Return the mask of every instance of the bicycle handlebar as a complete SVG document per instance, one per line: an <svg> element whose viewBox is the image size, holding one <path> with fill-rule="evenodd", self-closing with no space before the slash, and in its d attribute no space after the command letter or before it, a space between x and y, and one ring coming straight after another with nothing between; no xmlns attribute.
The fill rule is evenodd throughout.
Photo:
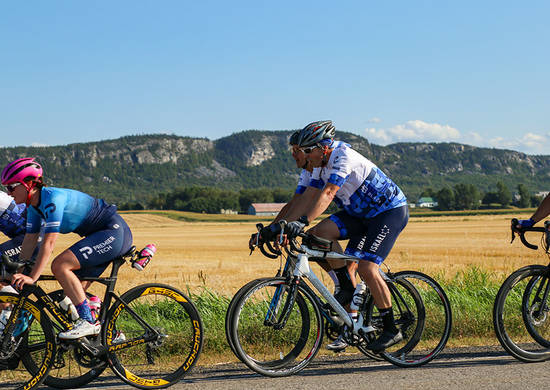
<svg viewBox="0 0 550 390"><path fill-rule="evenodd" d="M534 250L538 250L538 246L530 243L526 240L525 235L526 232L541 232L546 233L547 250L550 243L550 234L548 234L550 225L550 221L545 221L545 227L517 227L519 222L517 218L513 218L511 221L511 227L512 237L511 242L513 242L515 238L515 234L518 234L522 243L527 247Z"/></svg>

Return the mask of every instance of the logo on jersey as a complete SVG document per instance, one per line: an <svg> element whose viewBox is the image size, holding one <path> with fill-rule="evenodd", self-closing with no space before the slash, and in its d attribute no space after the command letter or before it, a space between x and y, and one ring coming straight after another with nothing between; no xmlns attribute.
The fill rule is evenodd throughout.
<svg viewBox="0 0 550 390"><path fill-rule="evenodd" d="M88 246L84 246L86 247L80 248L80 252L81 252L84 259L88 259L88 255L92 254L93 251L91 247Z"/></svg>
<svg viewBox="0 0 550 390"><path fill-rule="evenodd" d="M55 212L56 208L55 204L53 203L47 204L44 208L45 217L47 218L51 213Z"/></svg>

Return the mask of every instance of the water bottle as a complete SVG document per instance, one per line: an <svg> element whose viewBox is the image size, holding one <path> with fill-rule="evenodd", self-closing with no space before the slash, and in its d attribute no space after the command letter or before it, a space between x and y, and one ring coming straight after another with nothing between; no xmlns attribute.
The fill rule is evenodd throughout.
<svg viewBox="0 0 550 390"><path fill-rule="evenodd" d="M156 246L153 244L147 244L141 251L138 257L138 258L132 265L136 270L142 271L146 266L149 262L156 251Z"/></svg>
<svg viewBox="0 0 550 390"><path fill-rule="evenodd" d="M79 317L79 315L74 304L72 302L70 298L66 296L66 297L58 303L62 310L63 310L67 313L69 313L69 318L70 316L71 320L76 321Z"/></svg>
<svg viewBox="0 0 550 390"><path fill-rule="evenodd" d="M94 295L88 298L88 301L90 308L93 320L96 321L98 318L100 313L102 301L99 297Z"/></svg>
<svg viewBox="0 0 550 390"><path fill-rule="evenodd" d="M363 303L365 298L366 284L362 281L358 283L354 292L352 300L350 304L350 309L353 310L359 310Z"/></svg>

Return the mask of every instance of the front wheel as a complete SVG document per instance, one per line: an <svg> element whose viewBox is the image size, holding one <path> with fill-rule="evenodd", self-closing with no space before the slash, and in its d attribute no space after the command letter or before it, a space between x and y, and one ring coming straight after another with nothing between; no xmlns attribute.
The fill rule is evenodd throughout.
<svg viewBox="0 0 550 390"><path fill-rule="evenodd" d="M496 296L493 311L493 322L496 335L503 348L515 358L525 362L540 362L550 359L550 350L547 343L549 337L548 322L546 318L548 307L548 298L544 299L543 293L548 286L548 281L550 276L548 267L539 265L529 265L514 272L505 280Z"/></svg>
<svg viewBox="0 0 550 390"><path fill-rule="evenodd" d="M114 372L123 380L129 384L142 389L163 388L176 384L193 367L201 352L203 341L202 322L195 306L188 297L175 288L161 284L145 284L129 290L112 304L103 327L103 341L108 350L108 359Z"/></svg>
<svg viewBox="0 0 550 390"><path fill-rule="evenodd" d="M231 333L233 345L238 356L249 368L263 375L274 377L287 376L298 372L307 366L315 356L321 346L323 335L323 320L319 309L310 293L299 284L289 285L285 278L271 278L259 282L250 286L249 290L242 293L233 310L231 321Z"/></svg>
<svg viewBox="0 0 550 390"><path fill-rule="evenodd" d="M55 335L50 319L37 303L27 300L16 323L14 331L10 333L2 326L0 333L0 381L3 389L30 390L40 385L47 376L54 361L56 348ZM18 303L20 298L19 294L0 293L0 303L8 303L15 307Z"/></svg>

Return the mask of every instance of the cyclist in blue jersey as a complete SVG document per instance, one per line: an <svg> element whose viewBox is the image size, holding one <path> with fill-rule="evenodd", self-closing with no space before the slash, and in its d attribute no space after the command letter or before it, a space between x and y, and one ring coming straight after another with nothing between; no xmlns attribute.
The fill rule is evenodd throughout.
<svg viewBox="0 0 550 390"><path fill-rule="evenodd" d="M53 251L58 235L74 232L83 238L54 258L51 264L51 270L63 288L65 293L75 305L80 317L72 329L59 334L60 339L75 339L86 336L97 335L101 325L94 320L79 277L89 276L94 277L99 276L107 267L113 259L129 250L132 243L132 234L127 224L117 212L116 206L78 191L60 188L46 187L42 177L42 167L32 158L22 158L12 162L5 167L1 175L1 180L18 204L24 202L27 206L27 221L25 237L23 241L20 259L26 260L30 258L37 244L41 223L45 225L44 238L29 276L17 272L12 277L12 285L20 289L26 284L33 284L42 273Z"/></svg>
<svg viewBox="0 0 550 390"><path fill-rule="evenodd" d="M321 141L334 134L335 130L331 121L320 121L309 124L300 133L298 144L314 168L312 175L312 185L320 189L317 197L308 205L299 210L291 217L298 219L289 223L287 227L290 235L297 235L308 223L321 215L334 199L342 209L312 228L312 233L331 240L337 245L337 240L350 239L345 252L364 260L358 263L358 272L369 287L384 323L382 334L367 347L376 353L402 340L402 335L395 325L389 290L379 271L379 267L389 253L395 241L408 222L408 209L405 196L398 186L381 171L377 166L345 144L334 147ZM332 259L333 268L337 266Z"/></svg>

